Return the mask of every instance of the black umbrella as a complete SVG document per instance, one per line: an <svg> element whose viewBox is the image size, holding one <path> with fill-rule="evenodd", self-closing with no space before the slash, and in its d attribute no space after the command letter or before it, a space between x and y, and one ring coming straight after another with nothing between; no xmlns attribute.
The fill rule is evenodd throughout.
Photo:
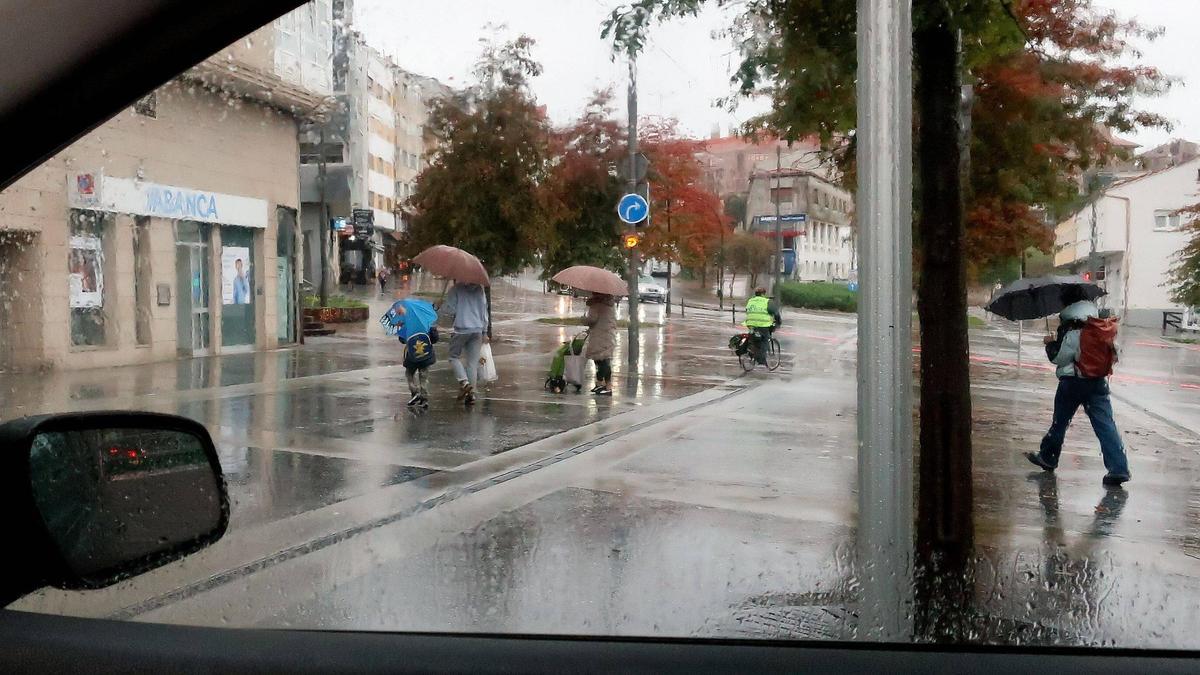
<svg viewBox="0 0 1200 675"><path fill-rule="evenodd" d="M1053 276L1019 279L1000 291L985 309L990 312L1013 321L1043 318L1059 312L1071 303L1082 299L1093 300L1107 293L1102 288L1076 275L1074 276Z"/></svg>

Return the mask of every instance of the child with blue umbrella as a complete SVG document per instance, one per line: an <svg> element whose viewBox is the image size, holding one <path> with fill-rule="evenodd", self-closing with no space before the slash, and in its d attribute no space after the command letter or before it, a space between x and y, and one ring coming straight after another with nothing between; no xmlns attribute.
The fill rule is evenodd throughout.
<svg viewBox="0 0 1200 675"><path fill-rule="evenodd" d="M398 290L395 295L396 300L379 321L389 335L396 335L404 347L403 363L411 396L408 406L428 407L428 368L436 362L433 346L438 340L436 324L437 312L431 303L421 299L406 297L404 292Z"/></svg>

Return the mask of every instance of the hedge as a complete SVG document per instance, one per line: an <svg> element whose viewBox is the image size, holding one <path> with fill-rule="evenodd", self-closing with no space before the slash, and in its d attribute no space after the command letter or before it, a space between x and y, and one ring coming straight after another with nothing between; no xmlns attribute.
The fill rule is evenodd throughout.
<svg viewBox="0 0 1200 675"><path fill-rule="evenodd" d="M831 310L854 313L857 309L857 293L850 291L845 283L815 282L786 282L781 285L781 295L782 303L786 306L822 310Z"/></svg>

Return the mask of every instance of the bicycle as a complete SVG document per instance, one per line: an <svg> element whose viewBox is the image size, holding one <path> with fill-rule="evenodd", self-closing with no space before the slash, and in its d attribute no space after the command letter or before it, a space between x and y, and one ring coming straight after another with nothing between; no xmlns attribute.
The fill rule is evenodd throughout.
<svg viewBox="0 0 1200 675"><path fill-rule="evenodd" d="M750 372L759 361L758 358L759 340L755 339L753 332L737 335L731 342L731 346L738 356L740 364L745 372ZM765 365L769 371L775 371L781 364L781 347L779 341L773 337L773 329L765 341L766 346Z"/></svg>

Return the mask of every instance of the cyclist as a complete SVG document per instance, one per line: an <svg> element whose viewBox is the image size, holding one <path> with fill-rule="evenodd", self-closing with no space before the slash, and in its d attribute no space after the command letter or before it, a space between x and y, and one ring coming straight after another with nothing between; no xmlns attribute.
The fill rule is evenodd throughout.
<svg viewBox="0 0 1200 675"><path fill-rule="evenodd" d="M746 317L743 324L751 331L756 361L760 364L766 365L766 359L768 342L775 327L781 324L781 316L777 305L766 297L766 289L758 286L755 290L755 295L748 300L746 306Z"/></svg>

